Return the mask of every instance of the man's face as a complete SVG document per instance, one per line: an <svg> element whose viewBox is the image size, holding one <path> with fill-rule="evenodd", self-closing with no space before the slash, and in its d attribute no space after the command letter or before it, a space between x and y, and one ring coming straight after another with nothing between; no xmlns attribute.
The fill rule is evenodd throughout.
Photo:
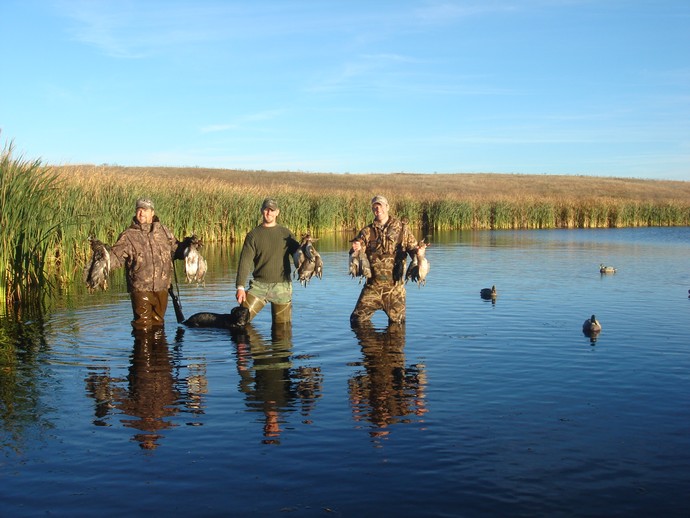
<svg viewBox="0 0 690 518"><path fill-rule="evenodd" d="M268 208L264 208L262 211L263 226L275 226L277 218L280 212L279 208L275 210Z"/></svg>
<svg viewBox="0 0 690 518"><path fill-rule="evenodd" d="M385 222L388 218L388 207L380 203L376 203L372 205L372 211L377 222Z"/></svg>
<svg viewBox="0 0 690 518"><path fill-rule="evenodd" d="M141 224L151 224L153 221L154 213L154 209L138 208L136 211L136 217L137 221Z"/></svg>

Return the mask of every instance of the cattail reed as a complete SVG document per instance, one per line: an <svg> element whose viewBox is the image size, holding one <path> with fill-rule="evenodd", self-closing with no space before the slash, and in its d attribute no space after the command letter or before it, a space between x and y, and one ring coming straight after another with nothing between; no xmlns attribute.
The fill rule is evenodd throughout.
<svg viewBox="0 0 690 518"><path fill-rule="evenodd" d="M298 233L353 232L372 220L370 201L376 193L388 196L393 214L406 218L411 226L430 230L460 230L690 226L690 182L543 175L539 176L492 174L421 175L415 174L357 175L341 174L162 168L130 168L115 166L65 166L49 168L39 163L13 158L11 145L2 151L0 166L0 212L2 231L0 258L3 269L0 291L7 300L22 300L29 291L55 283L69 283L79 275L89 255L88 236L93 236L111 245L133 217L135 199L142 196L154 198L158 216L179 237L195 234L207 242L238 243L260 220L259 210L263 199L269 195L280 201L281 223Z"/></svg>

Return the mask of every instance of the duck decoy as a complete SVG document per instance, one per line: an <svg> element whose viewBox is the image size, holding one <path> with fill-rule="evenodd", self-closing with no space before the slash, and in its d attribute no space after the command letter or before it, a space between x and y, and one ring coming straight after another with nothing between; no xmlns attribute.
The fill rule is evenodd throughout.
<svg viewBox="0 0 690 518"><path fill-rule="evenodd" d="M480 295L482 299L489 300L494 299L497 297L497 293L495 285L494 285L490 288L484 288L480 290Z"/></svg>
<svg viewBox="0 0 690 518"><path fill-rule="evenodd" d="M600 323L596 318L594 314L591 317L584 321L582 328L583 332L588 336L599 333L601 331L602 327Z"/></svg>
<svg viewBox="0 0 690 518"><path fill-rule="evenodd" d="M603 263L601 264L600 265L600 273L616 273L616 269L615 267L604 265Z"/></svg>

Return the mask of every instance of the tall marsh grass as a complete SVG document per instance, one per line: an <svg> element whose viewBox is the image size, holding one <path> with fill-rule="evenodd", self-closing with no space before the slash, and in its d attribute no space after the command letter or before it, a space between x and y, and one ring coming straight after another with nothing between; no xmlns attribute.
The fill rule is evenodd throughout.
<svg viewBox="0 0 690 518"><path fill-rule="evenodd" d="M0 265L2 269L0 277L0 290L7 305L39 305L43 296L54 285L49 274L60 261L59 213L55 210L58 190L58 177L38 160L33 161L13 156L13 144L6 144L0 153Z"/></svg>
<svg viewBox="0 0 690 518"><path fill-rule="evenodd" d="M484 174L428 175L401 174L369 175L161 168L130 168L115 166L64 166L48 168L39 163L13 158L11 145L2 151L0 215L2 226L0 262L4 267L1 286L7 300L22 300L30 290L53 283L67 284L79 278L89 255L87 238L92 235L111 245L132 219L136 198L144 196L154 198L158 217L180 238L194 233L207 242L237 242L260 221L259 205L267 195L277 199L281 207L280 222L297 233L354 232L371 221L370 199L377 194L385 194L391 203L391 212L422 230L584 228L655 226L690 226L690 183L628 179Z"/></svg>

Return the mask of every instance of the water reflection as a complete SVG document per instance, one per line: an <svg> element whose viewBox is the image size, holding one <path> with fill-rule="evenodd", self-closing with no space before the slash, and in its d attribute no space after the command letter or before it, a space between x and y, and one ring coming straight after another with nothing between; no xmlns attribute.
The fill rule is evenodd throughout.
<svg viewBox="0 0 690 518"><path fill-rule="evenodd" d="M30 319L26 321L10 317L0 316L0 447L19 451L23 450L25 439L33 435L26 430L47 430L52 427L45 416L48 407L43 403L44 389L49 384L46 380L51 377L41 356L48 351L45 335L43 314L39 311L35 314L29 315Z"/></svg>
<svg viewBox="0 0 690 518"><path fill-rule="evenodd" d="M370 323L352 328L362 348L364 371L356 372L348 382L349 398L355 422L367 421L372 424L371 437L378 439L386 436L390 433L388 426L399 423L423 422L423 417L427 410L425 402L425 390L427 383L424 364L405 366L405 324L391 324L383 330L378 330Z"/></svg>
<svg viewBox="0 0 690 518"><path fill-rule="evenodd" d="M106 416L116 412L122 415L121 422L124 426L136 430L132 439L137 442L142 449L152 450L157 448L164 436L161 432L177 425L170 419L179 413L179 402L183 401L194 409L199 407L198 397L188 400L182 397L178 390L173 361L164 329L138 330L133 331L134 341L128 373L125 379L111 376L108 367L98 370L92 369L85 381L87 394L95 400L95 417L94 424L98 426L107 426Z"/></svg>
<svg viewBox="0 0 690 518"><path fill-rule="evenodd" d="M245 402L249 411L261 413L263 444L279 444L287 423L287 415L299 408L304 423L310 424L309 417L314 408L316 401L321 397L323 378L320 367L292 366L292 330L291 325L273 326L270 340L266 340L250 323L243 331L233 333L232 339L236 346L236 363L239 376L239 389L245 396Z"/></svg>

